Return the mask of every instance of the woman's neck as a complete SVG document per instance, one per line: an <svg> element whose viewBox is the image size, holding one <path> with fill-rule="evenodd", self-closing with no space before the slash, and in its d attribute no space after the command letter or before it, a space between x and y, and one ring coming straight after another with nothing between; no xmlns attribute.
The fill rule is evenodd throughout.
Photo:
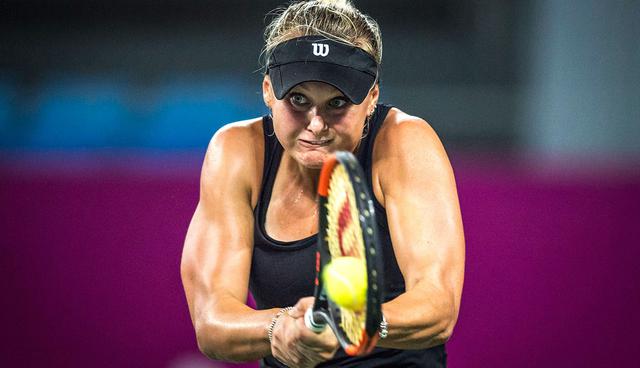
<svg viewBox="0 0 640 368"><path fill-rule="evenodd" d="M286 177L290 183L302 189L306 193L314 193L314 197L317 189L321 169L314 169L303 166L293 158L285 155L283 158L283 168L285 169Z"/></svg>

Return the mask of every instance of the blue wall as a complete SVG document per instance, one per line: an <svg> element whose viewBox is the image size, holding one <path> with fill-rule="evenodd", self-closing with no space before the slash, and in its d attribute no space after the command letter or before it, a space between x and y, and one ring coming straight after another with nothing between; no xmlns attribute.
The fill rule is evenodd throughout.
<svg viewBox="0 0 640 368"><path fill-rule="evenodd" d="M185 149L205 147L213 133L221 126L230 122L261 115L266 112L259 91L260 86L251 86L228 77L222 78L210 77L167 80L142 87L121 77L100 77L63 76L49 79L26 92L8 79L0 83L0 148L26 150L124 148Z"/></svg>

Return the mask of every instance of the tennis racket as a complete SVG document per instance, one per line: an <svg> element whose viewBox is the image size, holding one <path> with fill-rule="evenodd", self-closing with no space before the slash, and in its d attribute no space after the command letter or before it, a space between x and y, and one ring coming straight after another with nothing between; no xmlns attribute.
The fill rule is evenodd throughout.
<svg viewBox="0 0 640 368"><path fill-rule="evenodd" d="M318 187L319 201L319 221L318 244L316 255L315 303L305 314L305 325L318 334L323 331L327 324L332 329L345 352L352 356L367 354L373 349L379 338L379 328L382 317L381 305L383 280L381 258L374 208L366 183L366 178L356 158L351 153L340 151L329 157L323 164ZM366 263L367 281L366 301L363 308L357 311L341 307L329 298L323 285L322 274L323 267L333 259L344 256L355 257Z"/></svg>

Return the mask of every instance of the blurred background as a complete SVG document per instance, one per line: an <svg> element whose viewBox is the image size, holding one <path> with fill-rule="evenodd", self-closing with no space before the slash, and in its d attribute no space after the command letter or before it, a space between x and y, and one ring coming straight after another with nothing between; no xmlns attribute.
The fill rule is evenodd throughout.
<svg viewBox="0 0 640 368"><path fill-rule="evenodd" d="M264 114L259 57L266 14L282 2L262 0L111 0L3 0L0 5L0 244L2 345L0 367L69 366L225 367L233 365L208 361L198 352L178 274L182 242L198 199L199 169L211 135L223 124ZM380 100L429 120L444 142L456 173L467 242L466 279L459 322L447 349L451 367L629 366L635 354L639 316L640 169L640 1L473 0L359 0L354 4L380 22L384 46Z"/></svg>

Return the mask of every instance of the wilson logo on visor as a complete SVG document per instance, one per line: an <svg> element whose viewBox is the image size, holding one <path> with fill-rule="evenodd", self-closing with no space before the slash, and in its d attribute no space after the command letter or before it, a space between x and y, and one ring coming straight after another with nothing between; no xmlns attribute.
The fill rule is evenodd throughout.
<svg viewBox="0 0 640 368"><path fill-rule="evenodd" d="M326 57L328 55L329 51L329 44L312 43L313 49L313 54L316 56Z"/></svg>

